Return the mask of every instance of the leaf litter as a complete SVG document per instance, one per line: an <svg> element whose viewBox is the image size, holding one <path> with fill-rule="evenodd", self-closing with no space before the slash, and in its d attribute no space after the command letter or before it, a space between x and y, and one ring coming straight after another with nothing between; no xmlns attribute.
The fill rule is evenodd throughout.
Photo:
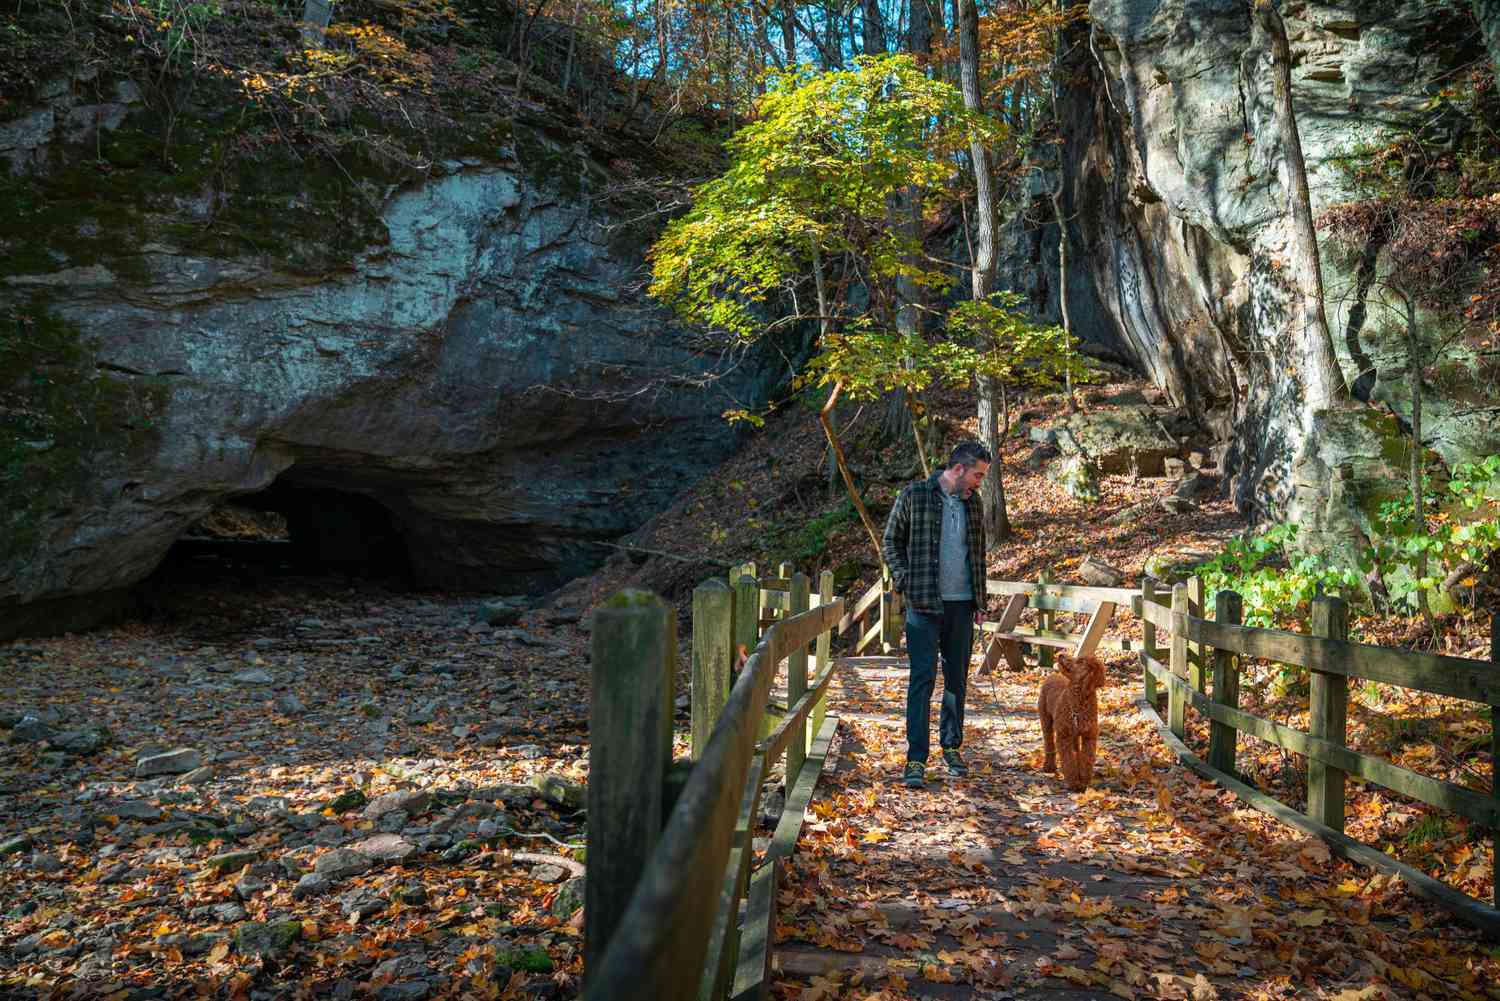
<svg viewBox="0 0 1500 1001"><path fill-rule="evenodd" d="M842 517L812 408L793 401L731 457L630 537L597 573L565 587L510 629L474 624L471 597L386 592L367 583L313 578L258 586L230 578L198 588L173 620L0 646L8 688L0 713L13 738L0 765L0 994L21 997L573 998L581 989L581 896L573 879L585 833L576 798L587 778L588 609L623 585L656 589L680 608L678 692L687 692L687 597L699 581L745 559L840 571L841 594L859 594L879 573L857 521ZM1101 699L1103 734L1095 788L1074 796L1041 772L1034 671L971 680L966 750L972 774L912 793L899 786L905 673L893 667L842 668L831 704L843 717L833 756L783 883L778 919L776 996L787 998L1498 998L1498 953L1387 877L1348 864L1177 766L1133 701L1140 684L1129 657L1117 657ZM1098 505L1078 504L1023 461L1029 445L1016 435L1002 449L1015 539L991 553L991 577L1034 580L1044 568L1066 582L1090 554L1138 579L1149 556L1186 559L1213 552L1245 524L1222 497L1175 515L1152 506L1162 481L1103 476ZM1373 688L1359 693L1370 714L1351 706L1351 745L1455 776L1472 773L1487 722L1445 703ZM1440 825L1420 805L1350 784L1350 831L1483 895L1491 885L1488 854L1463 825ZM840 408L845 444L877 518L914 471L908 446L882 444L876 407ZM1240 766L1285 801L1296 802L1298 774L1281 753L1242 736ZM935 394L932 402L945 442L974 434L964 394ZM1264 694L1248 680L1247 707L1297 725L1295 701ZM163 752L179 771L137 777L138 762ZM1120 615L1111 632L1139 639L1139 626ZM1391 627L1365 623L1371 641L1390 641ZM679 701L677 751L685 750L686 720ZM1443 751L1440 736L1456 737L1459 757Z"/></svg>

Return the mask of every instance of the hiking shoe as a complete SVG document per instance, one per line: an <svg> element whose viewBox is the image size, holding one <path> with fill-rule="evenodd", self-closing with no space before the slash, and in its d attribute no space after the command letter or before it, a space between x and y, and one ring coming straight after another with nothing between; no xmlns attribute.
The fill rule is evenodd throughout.
<svg viewBox="0 0 1500 1001"><path fill-rule="evenodd" d="M957 749L951 748L943 750L942 757L950 774L957 777L962 777L968 775L968 767L963 761Z"/></svg>
<svg viewBox="0 0 1500 1001"><path fill-rule="evenodd" d="M909 788L922 788L925 783L925 763L918 761L908 761L903 772L903 784Z"/></svg>

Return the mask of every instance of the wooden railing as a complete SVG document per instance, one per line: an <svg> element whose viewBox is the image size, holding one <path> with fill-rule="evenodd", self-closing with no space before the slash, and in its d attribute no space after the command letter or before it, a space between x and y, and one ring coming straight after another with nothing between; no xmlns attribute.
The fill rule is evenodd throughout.
<svg viewBox="0 0 1500 1001"><path fill-rule="evenodd" d="M824 572L815 596L805 575L785 572L773 580L757 580L748 566L696 588L693 598L692 762L672 765L671 748L676 613L645 592L624 592L597 609L594 619L588 817L588 876L585 906L585 996L591 1001L631 998L710 1001L766 995L779 868L792 851L837 722L823 713L831 673L830 643L846 604L832 595L832 574ZM763 783L784 756L786 800L771 846L757 867L751 844ZM786 666L786 712L763 737L768 698L783 661Z"/></svg>
<svg viewBox="0 0 1500 1001"><path fill-rule="evenodd" d="M904 608L901 597L892 590L889 572L883 569L882 576L861 595L837 624L836 633L841 636L852 630L849 648L850 654L859 655L874 647L881 653L890 653L902 644Z"/></svg>
<svg viewBox="0 0 1500 1001"><path fill-rule="evenodd" d="M1345 834L1345 781L1349 775L1491 828L1500 830L1500 770L1494 773L1488 794L1414 772L1382 758L1347 748L1348 679L1358 678L1470 701L1493 707L1500 706L1500 632L1492 622L1492 660L1484 661L1391 649L1348 641L1348 605L1340 598L1320 598L1313 604L1312 635L1242 626L1242 599L1230 590L1215 595L1213 619L1201 617L1193 607L1186 584L1160 595L1149 580L1135 600L1133 612L1143 620L1143 701L1178 756L1194 770L1221 783L1254 806L1324 840L1338 854L1399 876L1413 889L1493 936L1500 936L1500 911ZM1308 733L1239 709L1240 657L1261 658L1310 670ZM1235 776L1237 734L1246 733L1308 758L1308 795L1304 814L1246 785ZM1211 721L1207 762L1200 759L1186 746L1186 712L1189 706ZM1500 766L1500 739L1492 723L1492 771ZM1167 695L1167 720L1159 718L1160 690ZM1161 643L1163 631L1171 635L1165 651Z"/></svg>
<svg viewBox="0 0 1500 1001"><path fill-rule="evenodd" d="M1133 589L1052 583L1049 572L1043 571L1038 582L986 580L986 594L1004 599L998 618L992 616L982 628L982 632L991 636L1001 634L1021 642L1034 639L1040 666L1049 666L1052 662L1052 646L1062 646L1066 649L1082 648L1085 653L1097 648L1130 650L1130 640L1099 635L1108 625L1108 617L1091 618L1083 633L1057 629L1056 614L1060 612L1092 610L1104 602L1121 610L1128 610L1141 592ZM998 644L992 641L988 646L983 670L988 671L998 663ZM1033 626L1020 625L1020 616L1026 611L1035 611L1037 624ZM1011 643L1009 656L1016 658L1015 646Z"/></svg>

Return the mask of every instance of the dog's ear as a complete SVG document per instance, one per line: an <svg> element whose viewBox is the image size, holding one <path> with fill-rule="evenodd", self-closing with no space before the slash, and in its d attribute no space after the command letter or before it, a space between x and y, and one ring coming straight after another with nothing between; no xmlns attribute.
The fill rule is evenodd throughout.
<svg viewBox="0 0 1500 1001"><path fill-rule="evenodd" d="M1089 679L1097 686L1102 686L1106 679L1106 670L1102 661L1097 656L1091 655L1086 660L1085 665Z"/></svg>

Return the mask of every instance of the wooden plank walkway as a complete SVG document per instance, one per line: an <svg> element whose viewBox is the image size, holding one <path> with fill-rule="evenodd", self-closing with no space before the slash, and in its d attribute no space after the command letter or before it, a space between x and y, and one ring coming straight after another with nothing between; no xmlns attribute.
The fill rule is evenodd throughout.
<svg viewBox="0 0 1500 1001"><path fill-rule="evenodd" d="M936 729L942 682L933 698L933 757L925 790L908 790L898 783L904 758L905 660L893 656L838 660L830 701L840 716L839 732L800 841L782 877L772 972L777 996L964 998L1079 1000L1128 998L1383 997L1500 997L1486 978L1494 967L1468 931L1368 870L1333 859L1321 843L1275 823L1178 765L1133 701L1140 680L1122 660L1101 695L1101 746L1094 788L1077 796L1040 771L1041 749L1035 709L1039 672L970 678L965 751L971 775L951 779L937 760Z"/></svg>

